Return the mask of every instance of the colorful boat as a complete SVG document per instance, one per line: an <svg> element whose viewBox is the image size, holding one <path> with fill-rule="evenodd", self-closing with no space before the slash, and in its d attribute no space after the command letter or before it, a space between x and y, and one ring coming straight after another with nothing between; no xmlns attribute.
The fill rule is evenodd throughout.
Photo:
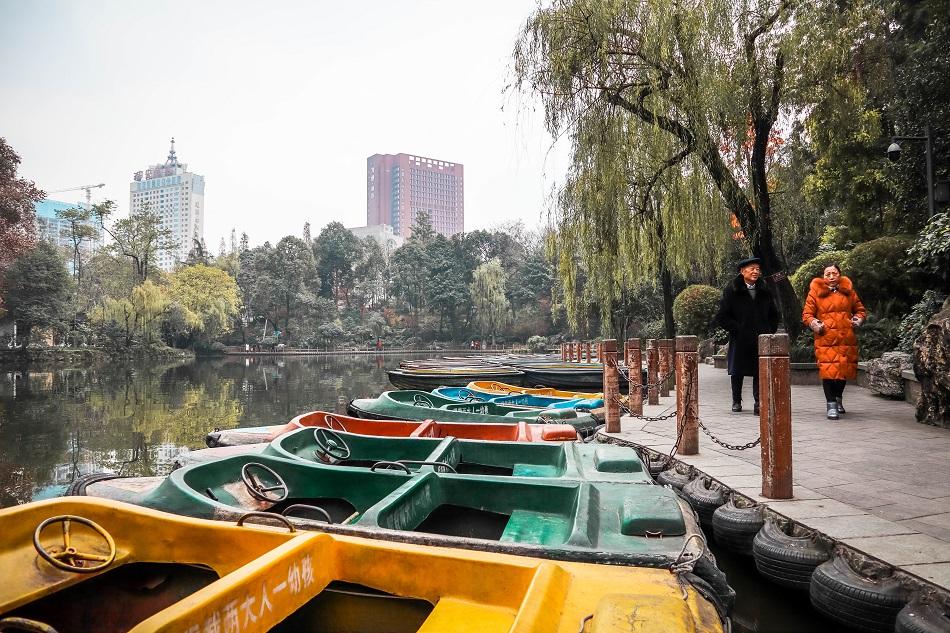
<svg viewBox="0 0 950 633"><path fill-rule="evenodd" d="M218 430L213 431L206 436L206 444L211 448L269 442L280 435L304 427L320 427L367 435L401 437L444 437L451 436L466 439L477 439L507 441L555 441L574 440L577 436L573 427L566 424L533 424L522 421L518 422L511 420L506 424L487 424L406 420L381 421L347 416L320 411L314 411L297 416L288 423L279 425Z"/></svg>
<svg viewBox="0 0 950 633"><path fill-rule="evenodd" d="M488 401L509 406L516 406L532 408L556 408L593 409L603 407L605 402L599 398L569 398L531 394L505 394L493 395L481 393L472 390L467 387L441 387L433 389L431 393L447 398L463 401Z"/></svg>
<svg viewBox="0 0 950 633"><path fill-rule="evenodd" d="M148 621L149 631L207 631L209 623L224 623L237 617L242 631L365 633L537 633L722 633L729 622L694 584L666 570L554 562L527 558L375 541L328 534L311 534L291 540L279 556L264 556Z"/></svg>
<svg viewBox="0 0 950 633"><path fill-rule="evenodd" d="M703 591L666 570L556 562L492 553L427 547L322 533L279 530L246 522L241 526L170 515L120 503L90 498L68 498L37 502L0 510L0 526L5 536L0 557L9 573L0 587L0 627L7 630L155 633L177 631L372 631L509 632L550 631L574 633L582 621L584 631L606 633L654 632L721 633L727 621L720 613L722 607L707 599ZM63 535L69 535L72 552L64 556Z"/></svg>
<svg viewBox="0 0 950 633"><path fill-rule="evenodd" d="M477 393L493 396L520 394L527 394L568 398L603 398L603 392L568 391L545 387L531 388L495 381L474 381L465 386L470 390Z"/></svg>
<svg viewBox="0 0 950 633"><path fill-rule="evenodd" d="M650 484L654 483L637 453L629 448L604 444L572 442L542 443L493 442L452 438L381 438L321 429L304 429L278 437L260 452L265 454L335 466L366 468L386 467L416 472L427 470L473 475L556 478Z"/></svg>
<svg viewBox="0 0 950 633"><path fill-rule="evenodd" d="M142 623L164 610L234 572L246 563L276 551L288 541L289 535L278 531L197 520L101 499L71 497L36 502L0 510L0 529L4 535L0 558L5 577L0 585L0 630L59 631L95 631L99 633L155 630Z"/></svg>
<svg viewBox="0 0 950 633"><path fill-rule="evenodd" d="M515 366L523 373L522 383L528 385L539 385L570 389L603 389L603 365L599 363L547 363L545 364L528 364ZM619 379L622 388L627 387L627 382L621 372Z"/></svg>
<svg viewBox="0 0 950 633"><path fill-rule="evenodd" d="M201 518L235 520L250 510L286 514L291 522L310 529L418 543L487 550L564 560L609 562L650 567L669 567L684 550L700 557L705 548L691 508L669 488L652 485L546 477L506 477L441 473L439 465L414 471L344 466L328 466L265 455L241 455L175 470L166 478L102 478L75 489L79 493L133 503L159 510Z"/></svg>
<svg viewBox="0 0 950 633"><path fill-rule="evenodd" d="M363 418L404 420L409 419L435 419L440 421L486 423L511 423L513 418L536 422L553 422L570 424L582 435L592 434L598 425L596 418L588 413L580 413L571 409L546 409L541 411L501 405L490 402L462 402L438 396L428 392L411 390L385 392L376 398L357 399L350 402L347 409L350 414Z"/></svg>
<svg viewBox="0 0 950 633"><path fill-rule="evenodd" d="M415 389L430 390L442 385L451 386L465 386L468 382L476 380L501 380L509 382L520 382L522 374L520 370L509 367L489 366L477 366L421 367L422 368L402 367L386 371L390 382L398 389Z"/></svg>

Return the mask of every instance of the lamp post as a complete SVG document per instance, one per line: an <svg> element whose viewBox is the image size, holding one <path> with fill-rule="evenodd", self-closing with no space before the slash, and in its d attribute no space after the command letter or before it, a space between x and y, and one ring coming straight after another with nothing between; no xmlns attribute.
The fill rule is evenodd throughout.
<svg viewBox="0 0 950 633"><path fill-rule="evenodd" d="M933 216L935 212L935 193L933 163L932 137L930 125L925 125L923 136L893 136L891 145L887 149L887 155L890 160L895 162L900 159L901 148L897 141L910 140L923 140L925 145L926 171L929 216Z"/></svg>

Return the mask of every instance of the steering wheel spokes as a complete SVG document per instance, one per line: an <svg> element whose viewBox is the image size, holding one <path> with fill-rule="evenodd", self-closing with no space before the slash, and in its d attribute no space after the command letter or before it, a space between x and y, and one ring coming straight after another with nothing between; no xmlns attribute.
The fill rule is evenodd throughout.
<svg viewBox="0 0 950 633"><path fill-rule="evenodd" d="M344 439L335 432L327 428L319 427L314 430L314 438L318 448L314 451L322 460L324 456L334 458L340 461L348 459L351 455L351 451Z"/></svg>
<svg viewBox="0 0 950 633"><path fill-rule="evenodd" d="M347 430L343 424L339 419L334 416L330 414L326 414L324 418L326 422L328 428L332 430L334 429L334 425L338 426L340 431L347 432Z"/></svg>
<svg viewBox="0 0 950 633"><path fill-rule="evenodd" d="M289 489L286 483L277 472L265 465L257 462L248 462L241 468L241 478L251 496L258 500L275 503L286 499L289 493ZM257 475L258 471L266 475L274 481L270 484L266 483ZM276 493L273 497L270 493Z"/></svg>
<svg viewBox="0 0 950 633"><path fill-rule="evenodd" d="M431 400L423 394L418 393L413 395L413 405L421 407L435 408Z"/></svg>
<svg viewBox="0 0 950 633"><path fill-rule="evenodd" d="M33 543L36 550L42 558L57 568L78 573L92 573L108 567L114 560L116 556L116 548L114 540L106 530L91 520L75 515L60 515L52 517L41 522L34 532ZM102 537L108 548L108 555L79 551L72 543L72 536L71 531L73 522L84 525ZM46 549L41 543L40 538L43 530L54 523L62 523L63 547L56 546Z"/></svg>

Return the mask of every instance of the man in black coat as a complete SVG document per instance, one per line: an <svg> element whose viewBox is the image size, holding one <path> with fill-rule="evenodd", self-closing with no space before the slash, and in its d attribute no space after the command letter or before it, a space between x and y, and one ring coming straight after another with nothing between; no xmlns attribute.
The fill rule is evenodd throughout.
<svg viewBox="0 0 950 633"><path fill-rule="evenodd" d="M760 258L746 258L737 263L739 273L724 289L719 309L715 319L716 323L729 333L728 362L728 373L731 377L732 391L732 411L737 412L741 411L743 376L753 376L754 413L759 415L758 335L775 333L779 322L779 314L770 291L761 276Z"/></svg>

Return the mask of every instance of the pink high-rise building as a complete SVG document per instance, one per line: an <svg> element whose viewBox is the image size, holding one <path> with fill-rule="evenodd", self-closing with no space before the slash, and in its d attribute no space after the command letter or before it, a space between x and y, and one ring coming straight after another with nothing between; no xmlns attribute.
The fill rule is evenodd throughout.
<svg viewBox="0 0 950 633"><path fill-rule="evenodd" d="M426 213L434 230L439 233L448 236L464 231L464 184L463 165L456 163L401 153L394 155L375 154L367 159L367 226L387 224L393 227L394 233L403 237L409 237L414 219L421 213Z"/></svg>

